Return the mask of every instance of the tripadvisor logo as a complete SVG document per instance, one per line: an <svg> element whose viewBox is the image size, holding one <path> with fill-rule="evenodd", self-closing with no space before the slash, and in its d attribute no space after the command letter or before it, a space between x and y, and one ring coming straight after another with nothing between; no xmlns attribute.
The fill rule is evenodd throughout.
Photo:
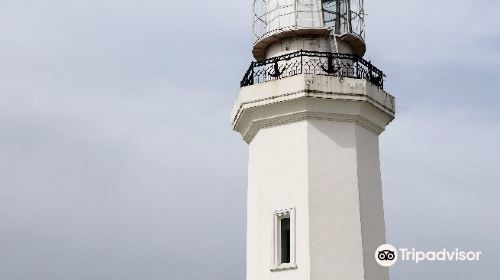
<svg viewBox="0 0 500 280"><path fill-rule="evenodd" d="M388 244L383 245L379 246L375 252L375 259L378 264L384 267L389 267L394 265L398 260L403 261L413 262L417 264L421 262L428 261L448 262L455 261L461 262L470 261L480 261L481 251L464 251L457 249L451 250L443 249L439 251L419 251L414 248L413 249L401 248L397 249L393 246Z"/></svg>
<svg viewBox="0 0 500 280"><path fill-rule="evenodd" d="M388 244L384 244L384 245L379 246L375 252L375 258L378 264L384 267L389 267L393 265L397 262L398 258L398 254L397 249L393 246Z"/></svg>

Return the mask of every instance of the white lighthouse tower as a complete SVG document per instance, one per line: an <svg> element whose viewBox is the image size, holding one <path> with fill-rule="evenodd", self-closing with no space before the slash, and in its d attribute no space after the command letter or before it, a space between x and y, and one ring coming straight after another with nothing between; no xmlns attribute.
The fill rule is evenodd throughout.
<svg viewBox="0 0 500 280"><path fill-rule="evenodd" d="M241 83L241 91L232 112L231 118L233 129L240 133L249 147L247 242L247 280L388 280L388 270L377 264L374 257L376 248L386 242L379 159L379 136L396 115L394 98L383 90L383 72L362 58L365 52L363 0L254 0L253 52L256 62L252 62Z"/></svg>

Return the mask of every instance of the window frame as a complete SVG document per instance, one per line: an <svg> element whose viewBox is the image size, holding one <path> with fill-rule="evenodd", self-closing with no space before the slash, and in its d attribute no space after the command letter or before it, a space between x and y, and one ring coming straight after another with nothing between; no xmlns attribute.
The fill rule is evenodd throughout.
<svg viewBox="0 0 500 280"><path fill-rule="evenodd" d="M271 271L280 271L293 269L297 269L296 258L296 221L295 208L287 208L273 211L273 229L272 246L273 250L272 255L273 259L272 262ZM285 218L290 218L290 244L289 248L290 258L290 263L281 263L282 256L281 253L282 248L281 243L281 220Z"/></svg>

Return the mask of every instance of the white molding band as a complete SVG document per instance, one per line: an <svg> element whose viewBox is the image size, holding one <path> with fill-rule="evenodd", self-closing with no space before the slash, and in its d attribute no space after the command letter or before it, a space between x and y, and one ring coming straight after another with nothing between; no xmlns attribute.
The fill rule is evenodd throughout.
<svg viewBox="0 0 500 280"><path fill-rule="evenodd" d="M233 126L236 126L239 118L244 110L256 107L269 105L269 104L291 100L300 98L305 97L322 98L334 100L346 100L365 101L369 103L379 109L393 116L395 115L394 109L390 108L368 95L363 94L349 93L344 93L336 92L336 93L314 90L305 90L283 94L265 98L257 99L251 101L245 102L240 103L237 112L232 120ZM386 97L387 98L395 99L393 97L387 94Z"/></svg>
<svg viewBox="0 0 500 280"><path fill-rule="evenodd" d="M352 115L318 112L305 111L297 112L279 116L253 120L246 131L242 132L243 139L246 143L250 143L256 135L260 129L272 127L290 123L299 122L305 120L323 120L339 122L346 122L355 123L367 129L379 136L384 130L384 129L365 118L358 115Z"/></svg>

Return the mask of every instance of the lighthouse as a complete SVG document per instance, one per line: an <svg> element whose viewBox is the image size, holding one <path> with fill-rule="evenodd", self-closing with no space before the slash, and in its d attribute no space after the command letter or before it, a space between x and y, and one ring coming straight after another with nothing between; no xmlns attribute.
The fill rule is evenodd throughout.
<svg viewBox="0 0 500 280"><path fill-rule="evenodd" d="M249 146L247 209L247 280L388 280L388 270L376 263L375 252L378 246L386 243L379 154L379 136L395 116L395 98L384 90L384 73L364 57L366 50L363 0L254 0L253 5L253 54L255 58L241 80L241 89L231 113L232 126Z"/></svg>

